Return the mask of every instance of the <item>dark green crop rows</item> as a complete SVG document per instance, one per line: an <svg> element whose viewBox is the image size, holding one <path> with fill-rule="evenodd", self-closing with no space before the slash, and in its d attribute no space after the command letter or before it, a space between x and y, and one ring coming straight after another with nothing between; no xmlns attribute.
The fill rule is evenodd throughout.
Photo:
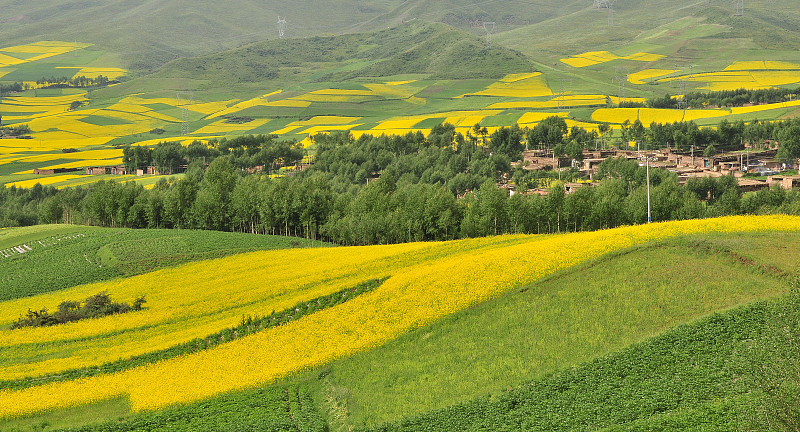
<svg viewBox="0 0 800 432"><path fill-rule="evenodd" d="M126 420L106 423L71 430L75 432L114 432L159 431L167 430L175 432L247 431L260 432L327 432L327 426L316 410L313 402L305 390L294 386L285 388L275 386L246 391L187 406L138 415Z"/></svg>
<svg viewBox="0 0 800 432"><path fill-rule="evenodd" d="M683 325L663 335L579 367L563 371L496 396L487 397L372 429L377 432L424 431L671 431L791 430L769 427L766 420L786 416L800 419L800 406L781 408L786 401L797 402L800 391L800 315L800 302L797 295L782 304L760 303L730 313L716 314L694 325ZM780 383L779 389L770 393L762 370L781 370L771 375ZM770 359L782 359L773 365Z"/></svg>
<svg viewBox="0 0 800 432"><path fill-rule="evenodd" d="M18 243L23 253L8 249L4 255L0 255L0 301L15 299L58 290L82 284L138 274L191 261L216 258L249 251L313 246L323 244L302 239L284 237L208 231L109 229L90 227L65 226L65 234L54 234L51 230L41 237L33 233Z"/></svg>

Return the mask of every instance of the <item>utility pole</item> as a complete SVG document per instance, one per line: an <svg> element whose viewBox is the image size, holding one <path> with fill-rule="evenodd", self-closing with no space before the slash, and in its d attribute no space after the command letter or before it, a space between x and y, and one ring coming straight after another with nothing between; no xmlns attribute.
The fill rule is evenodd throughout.
<svg viewBox="0 0 800 432"><path fill-rule="evenodd" d="M617 66L615 69L615 79L619 84L618 100L618 105L620 105L624 102L625 94L625 89L626 83L629 78L629 68L625 66Z"/></svg>
<svg viewBox="0 0 800 432"><path fill-rule="evenodd" d="M194 103L194 91L177 91L177 97L178 103L182 109L182 119L183 121L181 129L181 135L184 136L188 135L190 133L189 110L189 106Z"/></svg>
<svg viewBox="0 0 800 432"><path fill-rule="evenodd" d="M285 32L287 24L286 18L280 18L280 16L279 15L278 22L278 26L279 38L284 40L285 36Z"/></svg>
<svg viewBox="0 0 800 432"><path fill-rule="evenodd" d="M496 22L483 22L483 27L487 34L486 39L486 48L488 49L492 47L492 34L496 26Z"/></svg>
<svg viewBox="0 0 800 432"><path fill-rule="evenodd" d="M744 16L744 0L737 0L735 16Z"/></svg>
<svg viewBox="0 0 800 432"><path fill-rule="evenodd" d="M646 166L647 188L647 223L649 224L652 222L651 217L651 203L650 182L649 167L650 163L653 158L651 155L646 155L643 157L639 156L639 160L645 161ZM641 144L637 141L637 147Z"/></svg>
<svg viewBox="0 0 800 432"><path fill-rule="evenodd" d="M557 95L557 106L559 110L564 110L569 111L569 106L567 102L566 96L567 92L566 88L567 82L571 88L573 80L571 79L563 78L559 80L561 84L559 93Z"/></svg>

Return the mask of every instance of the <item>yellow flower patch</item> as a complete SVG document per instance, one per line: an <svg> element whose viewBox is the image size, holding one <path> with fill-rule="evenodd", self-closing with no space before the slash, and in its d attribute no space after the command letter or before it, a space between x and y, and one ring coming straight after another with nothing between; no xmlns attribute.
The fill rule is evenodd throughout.
<svg viewBox="0 0 800 432"><path fill-rule="evenodd" d="M118 281L82 286L59 293L0 303L0 321L14 319L21 308L56 304L66 298L83 298L105 288L125 302L146 294L150 307L142 312L68 324L62 328L25 329L12 332L2 343L17 355L35 356L26 343L50 340L62 341L78 351L69 352L58 367L41 365L34 358L30 371L65 368L71 356L84 363L129 355L140 350L152 350L193 336L193 325L200 325L197 335L238 322L242 314L279 310L370 278L388 277L380 288L335 307L207 350L116 373L16 390L0 390L0 418L21 415L57 408L82 405L114 397L128 397L135 412L188 403L270 382L290 374L383 345L405 333L592 258L647 242L688 234L716 232L800 231L800 218L787 216L758 216L681 221L555 236L505 236L447 242L344 248L258 252L164 270ZM141 338L124 329L142 330ZM153 344L148 348L142 341L146 338ZM89 337L76 343L77 336Z"/></svg>

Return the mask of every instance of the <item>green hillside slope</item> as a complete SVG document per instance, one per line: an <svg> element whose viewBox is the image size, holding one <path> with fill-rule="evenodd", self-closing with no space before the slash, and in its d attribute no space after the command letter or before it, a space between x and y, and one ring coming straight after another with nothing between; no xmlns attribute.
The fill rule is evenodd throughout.
<svg viewBox="0 0 800 432"><path fill-rule="evenodd" d="M744 367L742 348L754 341L766 348L754 335L778 335L764 323L774 307L766 303L707 317L711 314L787 293L799 260L796 254L775 252L800 247L800 234L775 233L696 235L638 247L582 264L496 299L414 331L386 345L283 380L259 390L242 392L179 408L138 415L81 430L140 430L150 427L192 430L192 418L208 416L208 424L226 424L229 428L244 427L256 417L279 418L288 406L316 407L308 416L322 416L332 430L371 426L389 430L458 430L474 426L483 430L570 430L590 428L614 430L666 430L676 426L713 430L748 417L761 402L760 395L747 393L758 374ZM28 429L46 422L52 427L68 427L129 415L126 400L112 400L87 407L7 421L0 430L17 427ZM265 411L257 400L282 392L288 396ZM293 392L306 395L303 403L292 405ZM252 415L244 413L246 406L260 407ZM785 340L774 347L793 349Z"/></svg>
<svg viewBox="0 0 800 432"><path fill-rule="evenodd" d="M58 225L42 225L31 227L4 229L0 234L0 301L30 296L87 283L134 275L191 261L214 258L257 250L317 246L323 243L286 237L254 235L211 231L114 229L82 226Z"/></svg>
<svg viewBox="0 0 800 432"><path fill-rule="evenodd" d="M508 73L532 70L532 64L521 54L502 48L486 50L484 41L477 37L445 25L417 23L395 29L371 33L265 42L253 44L243 48L207 56L178 60L167 65L153 78L185 78L231 86L236 84L269 82L270 85L295 84L308 79L316 81L341 81L361 77L413 74L426 74L434 78L499 78Z"/></svg>

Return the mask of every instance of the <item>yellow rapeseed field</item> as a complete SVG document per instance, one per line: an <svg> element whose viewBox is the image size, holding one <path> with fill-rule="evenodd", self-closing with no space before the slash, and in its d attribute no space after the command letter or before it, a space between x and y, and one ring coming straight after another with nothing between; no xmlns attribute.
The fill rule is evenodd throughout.
<svg viewBox="0 0 800 432"><path fill-rule="evenodd" d="M730 111L722 109L710 109L706 110L692 109L687 110L667 109L641 108L602 108L593 112L592 117L592 121L619 124L626 122L632 123L638 119L647 127L653 122L660 123L670 123L695 120L706 118L720 117L729 115Z"/></svg>
<svg viewBox="0 0 800 432"><path fill-rule="evenodd" d="M509 97L523 97L530 98L534 97L551 96L553 93L548 86L543 73L530 73L528 77L519 77L514 74L512 78L507 77L497 82L490 85L487 89L480 91L459 96L456 98L461 98L467 96L486 96Z"/></svg>
<svg viewBox="0 0 800 432"><path fill-rule="evenodd" d="M727 71L756 70L800 70L800 64L781 61L736 61L724 69Z"/></svg>
<svg viewBox="0 0 800 432"><path fill-rule="evenodd" d="M214 310L261 298L268 309L335 290L330 278L338 278L340 288L363 278L389 277L380 288L343 304L208 350L113 374L47 384L21 390L0 390L0 418L95 402L114 397L128 397L133 411L151 410L194 401L270 382L293 372L321 365L340 357L377 347L407 332L588 259L645 242L686 234L713 232L800 231L800 218L787 216L760 216L681 221L556 236L506 236L450 242L292 251L262 252L176 268L124 280L112 294L128 300L136 295L147 294L153 309L123 317L111 317L68 326L82 334L91 328L96 332L119 328L119 323L136 321L147 322L152 318L185 314L188 321ZM7 317L20 306L31 305L16 300L0 304L0 317ZM94 293L102 284L66 290L71 298ZM165 311L160 302L169 299L188 304L185 311ZM65 296L48 295L31 298L38 307L46 297L54 304ZM196 272L214 279L220 287L205 282ZM186 290L195 279L204 289ZM25 343L30 338L15 338L16 343ZM263 283L263 276L277 284ZM45 329L56 334L67 332ZM65 333L59 340L69 340Z"/></svg>
<svg viewBox="0 0 800 432"><path fill-rule="evenodd" d="M621 59L645 62L651 62L659 60L665 57L663 55L641 52L626 56L618 56L607 51L592 51L562 59L560 61L573 67L579 68L591 66L608 62Z"/></svg>
<svg viewBox="0 0 800 432"><path fill-rule="evenodd" d="M730 108L732 114L745 114L783 108L797 107L800 106L800 101L791 101L789 102L776 103L768 104L757 105L746 107L734 107Z"/></svg>
<svg viewBox="0 0 800 432"><path fill-rule="evenodd" d="M646 69L641 71L629 74L628 79L631 83L636 84L646 84L648 80L655 78L662 77L678 71L674 69Z"/></svg>
<svg viewBox="0 0 800 432"><path fill-rule="evenodd" d="M246 123L236 124L238 123L226 123L225 120L219 120L194 131L193 133L206 135L213 134L211 135L227 134L239 131L248 131L257 128L266 124L271 120L269 119L256 119Z"/></svg>
<svg viewBox="0 0 800 432"><path fill-rule="evenodd" d="M85 177L84 175L55 175L51 176L44 176L33 179L21 181L14 182L5 184L6 188L14 186L18 188L30 188L38 183L44 186L47 185L51 185L73 179Z"/></svg>

